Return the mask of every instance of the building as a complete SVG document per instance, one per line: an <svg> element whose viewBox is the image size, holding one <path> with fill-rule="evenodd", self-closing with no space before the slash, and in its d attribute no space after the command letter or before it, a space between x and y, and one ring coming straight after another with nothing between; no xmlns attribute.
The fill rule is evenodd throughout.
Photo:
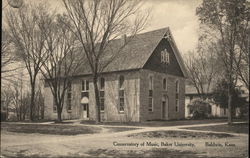
<svg viewBox="0 0 250 158"><path fill-rule="evenodd" d="M167 120L184 118L185 114L185 79L187 75L182 58L177 48L169 28L160 29L136 35L119 53L115 59L103 70L99 78L99 84L101 108L101 121L128 122L137 122L149 120L165 119ZM69 89L62 114L62 119L78 119L95 120L96 116L95 107L94 88L87 61L84 61L81 69L74 78ZM53 108L53 98L49 87L45 86L45 118L50 119L57 119L56 107ZM125 36L112 41L108 49L111 53L115 47L129 38Z"/></svg>
<svg viewBox="0 0 250 158"><path fill-rule="evenodd" d="M185 105L185 118L189 118L192 117L192 112L188 105L194 100L197 99L201 98L201 96L199 96L197 91L196 88L191 84L192 83L187 81L186 84ZM208 113L210 117L227 117L228 115L228 109L226 108L224 108L219 105L214 103L211 98L212 94L212 92L211 87L209 91L207 94L206 94L208 98L207 99L210 105L210 109ZM235 115L236 117L240 116L240 111L241 111L239 107L238 106L235 110ZM241 97L247 98L247 97L247 92L243 91L241 95ZM206 85L203 86L206 87ZM245 100L249 101L247 99Z"/></svg>

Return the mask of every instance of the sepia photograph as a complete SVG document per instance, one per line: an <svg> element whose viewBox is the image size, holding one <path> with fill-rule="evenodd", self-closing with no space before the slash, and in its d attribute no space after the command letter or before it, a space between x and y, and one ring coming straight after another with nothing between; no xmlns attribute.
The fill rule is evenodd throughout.
<svg viewBox="0 0 250 158"><path fill-rule="evenodd" d="M0 158L135 158L249 158L249 86L250 16L250 0L2 0L1 53L1 117Z"/></svg>

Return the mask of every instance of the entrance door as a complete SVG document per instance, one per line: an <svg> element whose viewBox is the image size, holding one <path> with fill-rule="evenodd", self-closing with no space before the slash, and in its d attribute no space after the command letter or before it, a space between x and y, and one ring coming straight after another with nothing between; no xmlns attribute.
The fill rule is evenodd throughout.
<svg viewBox="0 0 250 158"><path fill-rule="evenodd" d="M162 100L162 119L168 119L168 99L167 95L163 95Z"/></svg>
<svg viewBox="0 0 250 158"><path fill-rule="evenodd" d="M166 102L164 101L162 101L162 118L165 119L166 115L165 117L166 113Z"/></svg>
<svg viewBox="0 0 250 158"><path fill-rule="evenodd" d="M83 119L88 119L89 117L89 105L87 104L82 104L83 107L81 108L83 109L82 113Z"/></svg>

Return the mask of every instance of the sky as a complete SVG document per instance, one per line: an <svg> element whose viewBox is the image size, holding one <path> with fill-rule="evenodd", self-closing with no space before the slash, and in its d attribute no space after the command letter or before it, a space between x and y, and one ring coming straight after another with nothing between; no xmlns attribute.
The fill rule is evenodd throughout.
<svg viewBox="0 0 250 158"><path fill-rule="evenodd" d="M198 32L199 24L198 17L194 14L197 7L201 2L201 0L142 0L143 8L148 9L146 8L151 8L151 17L147 27L146 27L144 31L149 31L159 29L159 28L170 27L170 29L176 42L177 46L182 54L186 54L190 50L195 49L198 42ZM42 0L43 1L47 1L52 9L56 9L59 12L63 12L64 8L61 0ZM6 0L3 1L3 7L6 2ZM40 2L41 0L35 0Z"/></svg>

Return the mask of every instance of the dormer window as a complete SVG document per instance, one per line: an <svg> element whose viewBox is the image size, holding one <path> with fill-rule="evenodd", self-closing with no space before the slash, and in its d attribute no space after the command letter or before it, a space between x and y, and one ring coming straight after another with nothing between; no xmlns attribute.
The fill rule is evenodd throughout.
<svg viewBox="0 0 250 158"><path fill-rule="evenodd" d="M165 49L161 51L161 63L169 64L170 60L169 59L169 52Z"/></svg>

